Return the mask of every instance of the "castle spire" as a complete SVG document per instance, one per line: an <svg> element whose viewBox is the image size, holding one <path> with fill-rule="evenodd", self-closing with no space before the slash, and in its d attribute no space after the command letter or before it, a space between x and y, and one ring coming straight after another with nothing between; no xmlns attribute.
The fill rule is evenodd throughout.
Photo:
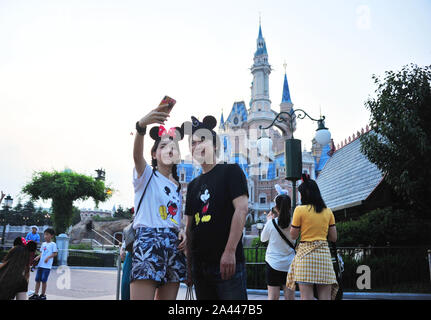
<svg viewBox="0 0 431 320"><path fill-rule="evenodd" d="M287 79L287 75L285 73L283 89L282 99L282 103L286 102L288 103L292 103L290 93Z"/></svg>
<svg viewBox="0 0 431 320"><path fill-rule="evenodd" d="M219 128L221 129L225 129L224 123L223 108L221 114L220 124Z"/></svg>
<svg viewBox="0 0 431 320"><path fill-rule="evenodd" d="M257 41L257 49L255 53L255 57L263 55L267 55L267 52L266 43L263 37L261 25L261 23L259 20L259 31Z"/></svg>

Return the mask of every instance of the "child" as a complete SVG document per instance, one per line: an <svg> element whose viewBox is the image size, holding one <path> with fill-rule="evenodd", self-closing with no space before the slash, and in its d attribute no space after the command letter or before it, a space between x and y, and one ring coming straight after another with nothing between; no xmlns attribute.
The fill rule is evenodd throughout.
<svg viewBox="0 0 431 320"><path fill-rule="evenodd" d="M0 300L8 300L16 298L18 300L26 300L27 296L29 267L29 260L30 254L36 250L36 243L32 241L26 242L23 238L17 237L14 242L14 246L8 253L0 266Z"/></svg>
<svg viewBox="0 0 431 320"><path fill-rule="evenodd" d="M49 228L44 231L44 237L45 241L40 248L41 254L34 259L39 262L37 266L37 271L35 280L36 282L35 291L33 295L28 299L33 300L46 300L46 295L47 282L50 271L52 267L53 261L55 256L57 256L58 250L55 242L52 241L52 239L55 235L55 231ZM41 281L42 283L42 292L40 296L38 295Z"/></svg>

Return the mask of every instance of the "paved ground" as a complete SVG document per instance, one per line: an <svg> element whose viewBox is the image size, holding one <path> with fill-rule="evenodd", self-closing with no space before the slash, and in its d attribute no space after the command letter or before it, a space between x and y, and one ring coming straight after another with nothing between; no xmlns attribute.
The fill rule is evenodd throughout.
<svg viewBox="0 0 431 320"><path fill-rule="evenodd" d="M116 300L117 272L114 268L68 268L66 272L62 269L52 269L49 278L47 288L47 300ZM344 300L361 299L368 299L413 300L420 299L431 300L431 294L424 295L410 294L367 293L345 293ZM249 300L267 300L267 294L265 290L249 290L248 297ZM35 272L30 272L29 293L33 292L35 284ZM177 300L184 300L186 292L186 287L181 284ZM295 299L299 299L299 294L297 291Z"/></svg>
<svg viewBox="0 0 431 320"><path fill-rule="evenodd" d="M52 269L48 280L47 289L47 299L52 300L116 300L117 271L112 269L69 269L70 273L70 283L68 283L66 272L59 269ZM29 293L34 292L35 280L35 272L30 273ZM251 300L266 300L268 296L261 294L249 294L248 297ZM179 291L178 300L184 300L186 292L186 287L182 285Z"/></svg>

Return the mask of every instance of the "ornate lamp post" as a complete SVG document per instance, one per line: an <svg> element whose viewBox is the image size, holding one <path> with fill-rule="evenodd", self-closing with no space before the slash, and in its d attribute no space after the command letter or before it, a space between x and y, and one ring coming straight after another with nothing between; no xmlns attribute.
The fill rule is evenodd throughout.
<svg viewBox="0 0 431 320"><path fill-rule="evenodd" d="M6 223L7 219L6 219L9 209L13 208L12 207L13 202L13 198L9 195L4 199L4 216L3 223L2 242L2 246L4 250L5 235L6 227Z"/></svg>
<svg viewBox="0 0 431 320"><path fill-rule="evenodd" d="M310 116L302 109L292 109L291 112L282 112L278 114L270 125L266 127L259 127L262 131L271 128L274 124L282 122L289 122L292 134L291 138L285 140L285 157L286 179L292 182L293 191L292 202L293 211L296 206L296 181L301 180L302 168L302 157L301 140L293 138L293 126L295 118L302 119L306 117L318 123L315 139L321 145L325 145L329 143L331 138L331 135L328 129L326 128L324 123L325 117L321 115L320 119L315 119ZM263 140L260 144L266 145L270 143L270 138L266 137L259 138ZM287 117L282 116L289 116Z"/></svg>
<svg viewBox="0 0 431 320"><path fill-rule="evenodd" d="M102 169L98 169L96 170L95 170L97 174L97 177L94 179L98 180L105 181L105 171Z"/></svg>

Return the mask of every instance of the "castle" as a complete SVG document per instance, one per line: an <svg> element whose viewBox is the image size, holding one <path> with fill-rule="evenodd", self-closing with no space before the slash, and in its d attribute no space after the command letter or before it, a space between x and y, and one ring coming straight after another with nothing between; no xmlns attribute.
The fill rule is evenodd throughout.
<svg viewBox="0 0 431 320"><path fill-rule="evenodd" d="M271 109L272 105L269 93L269 76L272 70L268 60L268 55L266 43L262 33L261 24L259 30L257 41L257 48L254 54L253 64L251 68L253 79L251 86L251 97L248 108L244 101L235 102L225 121L223 111L221 115L218 129L218 133L221 142L219 160L228 163L237 163L243 170L247 178L249 195L249 219L256 221L261 220L263 212L268 212L275 204L274 199L277 194L274 187L277 183L292 196L292 183L285 179L284 140L291 138L296 128L295 120L292 127L285 122L276 124L277 128L273 127L262 131L260 127L266 127L271 124L279 112L289 112L294 118L293 109L293 103L291 98L286 72L284 78L282 98L278 110ZM312 145L312 151L302 151L303 172L308 173L312 179L316 178L330 156L333 145L320 146L314 139ZM183 160L178 166L178 172L184 196L186 194L188 182L201 173L200 166L191 162ZM273 144L269 146L269 157L263 159L259 154L259 139L263 134L270 138Z"/></svg>

